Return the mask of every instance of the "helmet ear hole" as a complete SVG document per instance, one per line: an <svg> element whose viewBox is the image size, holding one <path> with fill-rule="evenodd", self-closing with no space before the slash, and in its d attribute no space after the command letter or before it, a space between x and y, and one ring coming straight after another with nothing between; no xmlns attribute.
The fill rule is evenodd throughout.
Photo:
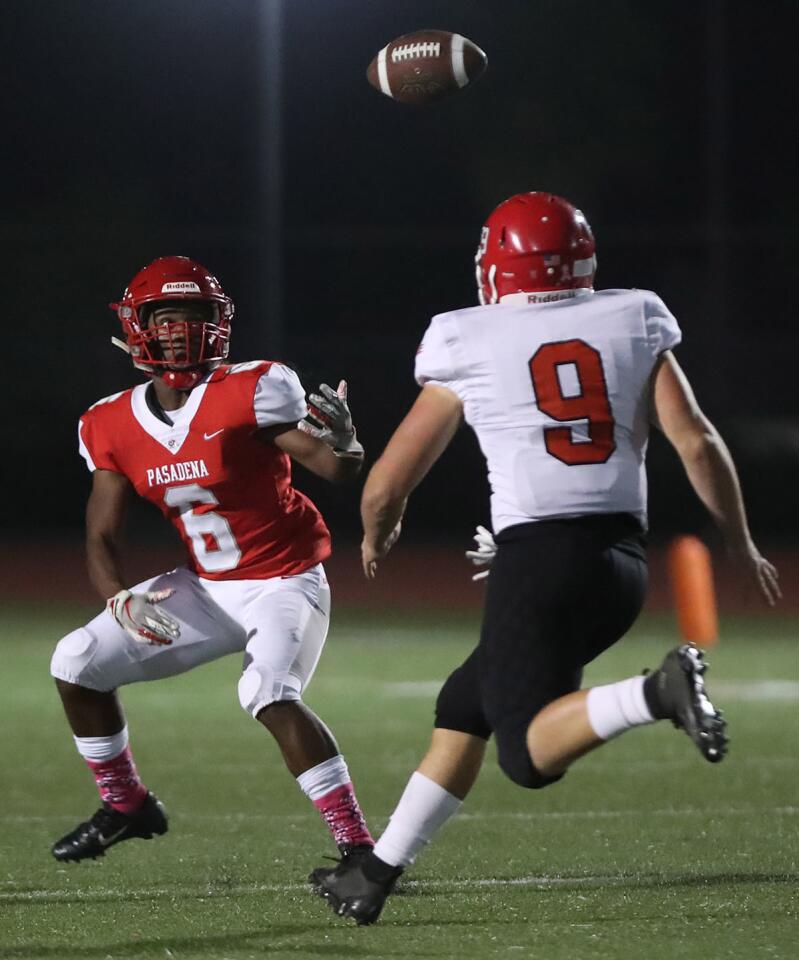
<svg viewBox="0 0 799 960"><path fill-rule="evenodd" d="M499 246L503 248L505 247L506 235L506 228L507 227L503 226L500 233L499 242Z"/></svg>

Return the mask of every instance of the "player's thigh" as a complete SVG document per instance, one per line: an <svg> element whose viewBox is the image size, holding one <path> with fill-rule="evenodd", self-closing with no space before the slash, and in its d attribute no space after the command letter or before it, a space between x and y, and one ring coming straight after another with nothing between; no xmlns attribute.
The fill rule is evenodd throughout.
<svg viewBox="0 0 799 960"><path fill-rule="evenodd" d="M550 546L527 540L500 545L490 574L478 655L479 672L484 713L495 736L499 766L515 784L535 790L554 782L554 778L544 777L533 766L527 749L526 734L532 718L548 703L579 688L582 676L581 629L575 612L574 581L567 556L561 556Z"/></svg>
<svg viewBox="0 0 799 960"><path fill-rule="evenodd" d="M543 777L531 764L525 738L531 719L547 704L579 688L584 664L621 637L636 616L643 597L642 560L622 555L614 546L614 528L598 521L583 524L562 523L543 526L530 538L500 544L490 575L479 652L481 685L485 715L496 737L500 767L515 783L530 788L541 788L559 778Z"/></svg>
<svg viewBox="0 0 799 960"><path fill-rule="evenodd" d="M248 637L238 691L241 706L253 716L272 702L300 699L316 668L327 636L330 614L330 591L322 564L317 565L297 576L271 579L258 584L250 581L243 615Z"/></svg>
<svg viewBox="0 0 799 960"><path fill-rule="evenodd" d="M489 578L480 645L480 671L486 714L494 726L497 714L520 711L529 718L550 701L580 687L584 665L623 636L640 611L646 587L646 564L642 554L627 553L618 547L613 522L603 523L599 519L582 524L566 522L544 526L533 537L500 544Z"/></svg>
<svg viewBox="0 0 799 960"><path fill-rule="evenodd" d="M639 615L645 599L648 582L648 570L646 560L640 555L629 551L623 543L606 551L596 575L593 607L592 630L582 632L582 663L587 664L626 634Z"/></svg>
<svg viewBox="0 0 799 960"><path fill-rule="evenodd" d="M132 588L134 592L171 589L175 592L159 605L179 622L181 634L169 645L139 643L123 630L109 612L105 610L84 626L70 633L58 643L51 662L51 674L56 678L95 690L108 691L129 683L157 679L181 673L234 651L243 649L246 641L244 629L214 602L195 574L185 568L144 581Z"/></svg>
<svg viewBox="0 0 799 960"><path fill-rule="evenodd" d="M516 541L500 545L489 578L478 655L483 708L492 729L511 718L526 722L549 701L578 688L581 680L581 652L573 606L575 600L559 582L569 575L562 570L550 568L545 551L538 551L533 541Z"/></svg>

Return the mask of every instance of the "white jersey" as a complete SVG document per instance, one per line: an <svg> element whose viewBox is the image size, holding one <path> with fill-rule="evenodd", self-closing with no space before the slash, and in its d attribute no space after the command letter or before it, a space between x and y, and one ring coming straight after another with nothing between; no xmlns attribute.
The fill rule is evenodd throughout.
<svg viewBox="0 0 799 960"><path fill-rule="evenodd" d="M489 305L458 310L434 316L417 353L415 373L418 384L438 384L456 393L463 403L465 419L474 430L487 463L491 492L492 523L495 534L512 525L545 519L623 512L635 515L646 528L647 493L645 463L650 411L650 377L659 354L679 344L681 336L676 320L656 294L641 290L605 290L550 303Z"/></svg>

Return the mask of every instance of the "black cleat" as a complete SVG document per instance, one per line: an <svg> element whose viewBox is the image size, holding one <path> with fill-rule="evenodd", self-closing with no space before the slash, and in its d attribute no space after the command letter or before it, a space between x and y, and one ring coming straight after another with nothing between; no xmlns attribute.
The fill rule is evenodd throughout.
<svg viewBox="0 0 799 960"><path fill-rule="evenodd" d="M387 878L379 881L368 878L364 872L364 855L346 857L335 869L319 868L311 873L309 881L317 894L326 900L336 914L343 917L354 919L358 925L368 925L377 922L387 897L391 894L397 879L404 870L400 867L395 868Z"/></svg>
<svg viewBox="0 0 799 960"><path fill-rule="evenodd" d="M721 713L708 698L705 688L703 676L707 668L702 650L692 644L684 644L668 653L660 667L645 679L645 695L655 718L671 719L676 727L684 730L693 741L705 759L712 763L721 762L727 750L726 724Z"/></svg>
<svg viewBox="0 0 799 960"><path fill-rule="evenodd" d="M88 821L82 823L54 844L51 851L58 861L78 861L89 858L93 859L104 856L107 849L117 843L134 838L151 839L154 834L161 835L167 832L168 822L163 805L153 794L148 792L142 807L128 815L104 804Z"/></svg>
<svg viewBox="0 0 799 960"><path fill-rule="evenodd" d="M373 851L373 845L369 844L339 844L338 849L340 854L339 858L328 858L335 862L337 866L327 867L319 867L312 871L308 878L308 881L316 891L323 879L332 874L343 864L352 861L362 859Z"/></svg>
<svg viewBox="0 0 799 960"><path fill-rule="evenodd" d="M341 856L341 862L353 858L358 859L366 856L373 851L374 845L370 843L356 844L346 843L338 844L338 849Z"/></svg>

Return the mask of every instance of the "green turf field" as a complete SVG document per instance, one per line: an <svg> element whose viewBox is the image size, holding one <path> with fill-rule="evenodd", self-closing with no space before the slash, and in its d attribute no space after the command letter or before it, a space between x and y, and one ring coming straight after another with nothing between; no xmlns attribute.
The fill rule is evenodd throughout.
<svg viewBox="0 0 799 960"><path fill-rule="evenodd" d="M732 751L720 768L704 763L686 737L664 724L631 733L581 762L563 782L544 792L528 793L502 778L490 753L485 771L462 813L419 860L375 927L356 928L337 919L303 884L307 872L334 850L317 816L283 767L268 736L240 710L236 694L238 660L229 658L183 677L125 691L133 747L144 779L163 799L171 816L171 832L160 840L122 844L101 861L63 867L50 858L49 844L97 806L94 788L72 745L47 673L51 643L85 618L82 613L5 613L0 630L2 662L2 806L0 810L0 958L298 958L564 958L672 960L683 958L794 958L799 956L796 887L799 876L799 794L797 623L778 620L729 625L713 659L708 688L723 705L731 727ZM340 615L307 699L336 730L374 830L383 826L427 740L435 688L474 642L476 623L433 616L386 620ZM668 627L650 620L591 669L588 680L612 680L655 664L670 641Z"/></svg>

